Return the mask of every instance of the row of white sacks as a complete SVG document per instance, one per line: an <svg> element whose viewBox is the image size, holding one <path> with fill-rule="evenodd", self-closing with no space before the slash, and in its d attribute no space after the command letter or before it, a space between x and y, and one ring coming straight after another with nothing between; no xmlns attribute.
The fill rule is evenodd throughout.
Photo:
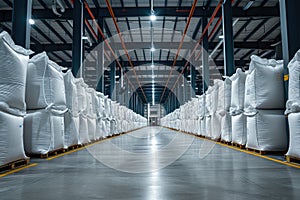
<svg viewBox="0 0 300 200"><path fill-rule="evenodd" d="M227 78L223 81L219 80L215 80L213 86L210 86L205 95L198 96L180 107L180 108L169 114L162 119L162 125L179 130L201 135L215 140L218 139L243 145L249 148L265 151L284 151L289 149L287 155L300 157L300 82L299 78L300 74L300 50L289 64L289 98L285 107L284 94L283 71L283 62L272 59L269 60L260 58L256 55L251 56L251 61L249 71L244 72L239 68L233 76ZM286 107L285 114L289 114L289 138L286 129L286 119L284 113Z"/></svg>
<svg viewBox="0 0 300 200"><path fill-rule="evenodd" d="M124 106L118 104L102 94L87 86L84 82L82 78L74 78L70 70L63 74L63 68L51 61L45 53L37 54L29 60L29 56L32 52L14 44L8 33L2 31L0 35L0 125L0 165L2 165L16 160L26 158L26 154L44 154L50 151L75 145L88 143L103 137L136 129L146 125L148 120Z"/></svg>

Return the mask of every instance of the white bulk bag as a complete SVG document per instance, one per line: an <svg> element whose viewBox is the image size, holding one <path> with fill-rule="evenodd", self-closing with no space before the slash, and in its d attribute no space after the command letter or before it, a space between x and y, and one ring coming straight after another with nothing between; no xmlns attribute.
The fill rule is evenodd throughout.
<svg viewBox="0 0 300 200"><path fill-rule="evenodd" d="M78 116L78 111L79 113L78 106L78 100L77 87L75 83L76 82L74 77L71 71L72 70L68 70L63 76L64 76L65 91L66 103L67 107L68 107L70 112L75 116Z"/></svg>
<svg viewBox="0 0 300 200"><path fill-rule="evenodd" d="M206 116L205 119L205 124L206 122L205 127L205 136L209 138L211 138L212 134L211 133L212 130L211 125L211 116Z"/></svg>
<svg viewBox="0 0 300 200"><path fill-rule="evenodd" d="M97 114L96 113L96 91L92 88L88 88L86 89L87 95L86 94L87 100L87 114L89 117L96 118Z"/></svg>
<svg viewBox="0 0 300 200"><path fill-rule="evenodd" d="M27 110L34 109L42 109L50 106L55 109L64 110L66 107L66 102L65 91L64 80L61 67L55 63L49 60L48 55L44 52L31 58L28 64L27 76L26 83L26 100Z"/></svg>
<svg viewBox="0 0 300 200"><path fill-rule="evenodd" d="M246 116L242 113L234 116L232 116L232 142L238 144L242 145L246 145L247 139L246 121Z"/></svg>
<svg viewBox="0 0 300 200"><path fill-rule="evenodd" d="M232 81L231 99L231 103L230 112L234 115L239 114L243 112L244 104L245 86L246 73L244 72L239 68L235 71L237 72L231 77L230 78Z"/></svg>
<svg viewBox="0 0 300 200"><path fill-rule="evenodd" d="M87 102L86 91L87 85L85 84L83 79L81 78L77 78L76 77L75 82L77 88L78 100L78 112L81 113L86 113L87 109Z"/></svg>
<svg viewBox="0 0 300 200"><path fill-rule="evenodd" d="M211 118L211 139L217 140L218 139L221 137L221 116L215 112L215 114L214 112Z"/></svg>
<svg viewBox="0 0 300 200"><path fill-rule="evenodd" d="M245 105L244 103L245 110L252 111L256 109L284 109L284 94L283 71L283 61L277 61L273 59L263 59L257 56L252 55L249 69L248 74L246 79L245 90Z"/></svg>
<svg viewBox="0 0 300 200"><path fill-rule="evenodd" d="M11 113L12 114L24 116L26 111L25 96L25 88L27 69L28 62L29 56L32 52L14 44L13 40L11 38L7 32L4 31L0 33L0 87L0 109Z"/></svg>
<svg viewBox="0 0 300 200"><path fill-rule="evenodd" d="M229 111L231 104L231 93L232 81L228 76L224 81L224 109L225 111Z"/></svg>
<svg viewBox="0 0 300 200"><path fill-rule="evenodd" d="M24 159L28 158L25 155L23 143L23 117L16 116L0 111L0 128L1 126L0 133L0 166L20 159Z"/></svg>
<svg viewBox="0 0 300 200"><path fill-rule="evenodd" d="M227 112L226 111L224 116L222 116L221 123L221 138L223 141L230 142L232 141L232 130L231 115Z"/></svg>
<svg viewBox="0 0 300 200"><path fill-rule="evenodd" d="M286 103L286 110L285 114L288 114L294 112L300 112L300 78L299 80L300 74L300 50L298 50L298 51L288 65L289 72L289 76L288 95L288 100Z"/></svg>
<svg viewBox="0 0 300 200"><path fill-rule="evenodd" d="M285 117L282 110L259 110L255 115L247 116L247 142L246 147L258 150L265 151L284 151L287 149L288 141L287 143L288 137L286 131L286 124Z"/></svg>
<svg viewBox="0 0 300 200"><path fill-rule="evenodd" d="M89 140L92 141L96 140L96 118L93 118L88 116L87 119L88 130Z"/></svg>
<svg viewBox="0 0 300 200"><path fill-rule="evenodd" d="M298 158L300 158L300 113L292 113L288 115L289 129L289 147L288 151L286 155L291 156Z"/></svg>
<svg viewBox="0 0 300 200"><path fill-rule="evenodd" d="M79 140L81 144L86 144L90 142L88 131L88 124L86 115L82 114L80 114L79 117Z"/></svg>
<svg viewBox="0 0 300 200"><path fill-rule="evenodd" d="M45 154L51 151L63 148L65 147L64 142L64 113L67 111L60 111L51 109L47 110L46 109L42 110L37 110L28 112L25 118L24 129L24 144L26 153L31 154Z"/></svg>
<svg viewBox="0 0 300 200"><path fill-rule="evenodd" d="M218 95L217 102L218 106L217 104L217 109L216 109L218 112L219 113L225 110L225 106L224 108L225 104L224 102L225 98L225 94L224 81L219 80L217 81L218 87Z"/></svg>
<svg viewBox="0 0 300 200"><path fill-rule="evenodd" d="M212 114L212 102L211 93L212 93L214 89L213 87L209 87L205 94L205 115L207 116L211 116Z"/></svg>
<svg viewBox="0 0 300 200"><path fill-rule="evenodd" d="M79 117L77 116L73 116L71 112L69 111L64 114L64 124L65 130L64 139L64 143L66 148L71 146L74 145L80 144L79 137Z"/></svg>

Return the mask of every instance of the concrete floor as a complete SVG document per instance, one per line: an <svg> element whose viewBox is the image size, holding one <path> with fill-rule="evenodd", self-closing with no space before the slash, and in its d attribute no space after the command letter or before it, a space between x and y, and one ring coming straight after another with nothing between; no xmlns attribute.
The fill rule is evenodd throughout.
<svg viewBox="0 0 300 200"><path fill-rule="evenodd" d="M33 159L33 162L38 163L38 165L4 177L0 179L0 199L15 199L28 199L32 200L51 199L144 199L150 200L163 199L244 199L299 199L300 193L300 170L295 168L241 152L187 135L159 127L152 128L148 127L135 132L108 140L79 151L50 160Z"/></svg>

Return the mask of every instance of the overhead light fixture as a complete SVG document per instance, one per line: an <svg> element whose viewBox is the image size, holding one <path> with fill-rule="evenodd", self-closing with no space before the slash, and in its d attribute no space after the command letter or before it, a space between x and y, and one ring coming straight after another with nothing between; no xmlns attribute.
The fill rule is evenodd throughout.
<svg viewBox="0 0 300 200"><path fill-rule="evenodd" d="M224 39L224 35L220 35L219 38L220 39Z"/></svg>
<svg viewBox="0 0 300 200"><path fill-rule="evenodd" d="M115 76L116 79L121 77L118 75Z"/></svg>
<svg viewBox="0 0 300 200"><path fill-rule="evenodd" d="M247 10L253 5L254 1L255 0L252 0L248 2L243 8L244 11Z"/></svg>
<svg viewBox="0 0 300 200"><path fill-rule="evenodd" d="M34 25L35 23L36 22L32 19L29 19L28 21L30 25Z"/></svg>
<svg viewBox="0 0 300 200"><path fill-rule="evenodd" d="M156 50L154 47L151 47L150 51L153 52Z"/></svg>
<svg viewBox="0 0 300 200"><path fill-rule="evenodd" d="M152 62L151 67L152 68L156 67L155 66Z"/></svg>
<svg viewBox="0 0 300 200"><path fill-rule="evenodd" d="M150 16L150 21L156 21L157 18L155 14L153 12Z"/></svg>
<svg viewBox="0 0 300 200"><path fill-rule="evenodd" d="M86 36L82 36L82 40L87 40L90 39Z"/></svg>

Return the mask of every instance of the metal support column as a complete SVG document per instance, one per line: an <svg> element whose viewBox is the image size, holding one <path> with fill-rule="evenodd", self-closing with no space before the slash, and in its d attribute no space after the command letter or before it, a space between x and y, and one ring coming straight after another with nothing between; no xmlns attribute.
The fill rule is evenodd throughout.
<svg viewBox="0 0 300 200"><path fill-rule="evenodd" d="M115 61L111 64L110 69L110 95L109 97L113 100L115 100L116 95L114 94L116 94L115 85L116 68L116 63Z"/></svg>
<svg viewBox="0 0 300 200"><path fill-rule="evenodd" d="M222 9L222 15L223 33L224 37L223 41L224 63L224 75L229 76L233 75L235 71L234 54L234 47L233 36L232 17L232 5L231 0L226 0L223 2Z"/></svg>
<svg viewBox="0 0 300 200"><path fill-rule="evenodd" d="M79 70L82 71L81 69L82 63L83 41L82 42L83 27L83 5L81 1L79 0L74 0L73 17L73 36L72 55L72 72L75 77L78 77L78 74ZM79 77L82 77L82 72L80 72L79 75Z"/></svg>
<svg viewBox="0 0 300 200"><path fill-rule="evenodd" d="M194 97L196 92L195 88L196 88L195 80L196 76L195 73L196 75L195 67L191 65L190 66L190 74L191 88L191 97Z"/></svg>
<svg viewBox="0 0 300 200"><path fill-rule="evenodd" d="M104 93L105 88L104 85L104 70L105 66L104 63L105 59L104 54L104 44L103 39L101 35L98 30L98 41L99 45L97 48L97 61L98 77L99 79L97 85L97 91ZM101 29L102 31L104 27L103 24L104 18L100 17L100 14L98 18L98 23Z"/></svg>
<svg viewBox="0 0 300 200"><path fill-rule="evenodd" d="M209 69L208 56L209 56L208 51L209 44L208 43L208 32L205 32L207 33L203 36L202 47L202 73L203 89L203 93L205 93L208 88L208 87L210 83ZM202 31L204 31L205 27L206 27L208 22L207 17L202 17Z"/></svg>
<svg viewBox="0 0 300 200"><path fill-rule="evenodd" d="M12 36L13 41L14 39L15 44L19 45L27 49L30 49L30 28L29 19L31 19L32 4L32 0L15 0L13 1L12 24L12 32L11 30Z"/></svg>

